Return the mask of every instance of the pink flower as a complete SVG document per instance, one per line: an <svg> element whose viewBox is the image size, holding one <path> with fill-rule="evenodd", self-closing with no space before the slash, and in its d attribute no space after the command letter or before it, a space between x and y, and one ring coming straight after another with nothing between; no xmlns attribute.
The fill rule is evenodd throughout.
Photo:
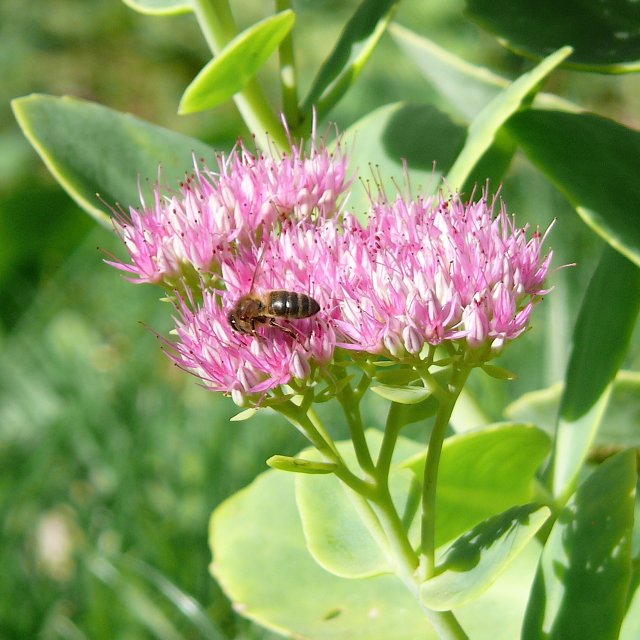
<svg viewBox="0 0 640 640"><path fill-rule="evenodd" d="M134 282L164 283L171 287L182 277L190 278L193 272L215 272L224 252L234 243L251 243L258 233L268 232L275 223L287 219L328 218L336 214L341 196L349 186L347 175L347 160L339 143L334 154L328 151L323 141L318 143L313 139L309 154L293 144L291 153L278 156L266 154L254 155L240 142L227 158L221 154L217 159L218 171L214 172L203 166L195 165L194 174L185 179L177 193L167 192L158 185L154 191L153 202L147 205L142 198L142 210L130 208L129 213L114 211L115 226L131 257L131 262L109 261L113 265L131 275Z"/></svg>
<svg viewBox="0 0 640 640"><path fill-rule="evenodd" d="M537 232L527 241L526 228L520 229L502 206L497 216L493 216L494 202L489 205L484 197L476 202L465 203L456 195L447 200L436 198L408 200L398 197L392 204L382 200L374 204L368 226L362 238L367 250L358 253L357 266L350 268L341 282L342 314L334 323L346 339L340 344L347 348L398 357L420 354L425 345L436 345L448 340L465 341L472 349L487 344L496 350L525 331L535 303L546 292L543 285L552 255L541 258L542 236Z"/></svg>
<svg viewBox="0 0 640 640"><path fill-rule="evenodd" d="M340 226L337 220L329 219L317 224L287 221L279 234L275 232L264 238L261 247L241 246L221 264L221 273L226 287L224 291L204 289L202 303L196 306L192 300L179 300L176 330L178 341L171 344L171 356L178 365L200 377L208 388L233 394L238 402L246 395L266 395L268 391L294 380L313 380L315 372L326 366L332 359L336 341L333 321L339 312L334 294L339 276L338 252L340 244ZM264 324L256 326L257 336L240 333L233 329L227 317L239 299L246 294L263 297L275 290L282 290L308 295L318 302L321 311L310 318L274 318L278 325L286 328Z"/></svg>

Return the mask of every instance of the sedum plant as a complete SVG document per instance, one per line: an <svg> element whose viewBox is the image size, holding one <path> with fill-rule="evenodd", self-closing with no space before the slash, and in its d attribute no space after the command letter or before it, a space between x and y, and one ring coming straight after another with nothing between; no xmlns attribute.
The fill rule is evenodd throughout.
<svg viewBox="0 0 640 640"><path fill-rule="evenodd" d="M299 96L294 50L295 11L288 2L276 2L279 12L240 32L227 2L214 0L135 0L130 6L151 15L193 11L214 56L182 94L180 113L210 109L233 97L259 148L254 151L241 140L227 153L129 116L74 99L31 96L14 101L14 111L24 131L63 186L95 219L112 225L127 251L106 260L134 282L160 286L175 318L172 335L162 337L165 350L178 367L195 375L205 389L231 396L241 408L237 421L276 411L306 438L310 446L294 457L274 454L265 473L214 511L211 521L212 572L240 613L284 635L309 638L634 638L640 629L635 514L637 424L632 422L596 465L592 447L606 430L607 405L621 381L637 392L638 376L619 373L640 307L640 193L631 172L640 159L640 136L633 130L580 109L557 95L539 93L541 82L561 64L581 71L636 72L639 47L633 35L640 16L622 6L595 16L567 19L555 2L556 29L550 34L537 14L530 15L531 29L523 33L518 15L528 15L528 3L467 2L470 17L514 47L539 61L513 83L465 62L392 21L398 2L361 1L303 98ZM470 396L469 377L474 372L508 383L515 375L493 361L529 329L534 309L548 292L552 253L546 246L548 232L516 219L495 189L519 148L557 186L605 246L577 317L564 386L554 393L530 394L506 409L507 422L477 425L455 417ZM447 98L456 120L426 105L395 104L366 115L342 135L320 137L315 128L354 85L385 30ZM421 133L419 158L433 162L428 149L443 128L452 158L431 173L430 184L414 191L410 185L430 177L402 158L416 158L411 138ZM282 101L276 108L268 102L255 76L277 48ZM381 167L359 206L355 153L360 144L369 155L358 159ZM383 430L367 429L361 406L373 394L387 411ZM581 32L595 25L604 33L599 54L589 51ZM149 194L137 186L139 176L153 175L161 161L164 172ZM403 189L384 179L394 166L406 175ZM401 433L416 422L426 424L422 441ZM403 149L382 143L401 130L408 130ZM177 186L161 177L184 172ZM326 403L340 408L340 419L324 410ZM629 22L628 38L618 36L625 19Z"/></svg>

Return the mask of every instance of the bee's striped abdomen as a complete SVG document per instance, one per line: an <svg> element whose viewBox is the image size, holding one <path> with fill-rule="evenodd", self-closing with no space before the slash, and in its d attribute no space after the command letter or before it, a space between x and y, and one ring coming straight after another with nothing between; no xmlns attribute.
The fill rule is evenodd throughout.
<svg viewBox="0 0 640 640"><path fill-rule="evenodd" d="M281 290L269 292L268 313L276 317L295 318L306 318L314 315L320 311L320 307L317 301L306 294Z"/></svg>

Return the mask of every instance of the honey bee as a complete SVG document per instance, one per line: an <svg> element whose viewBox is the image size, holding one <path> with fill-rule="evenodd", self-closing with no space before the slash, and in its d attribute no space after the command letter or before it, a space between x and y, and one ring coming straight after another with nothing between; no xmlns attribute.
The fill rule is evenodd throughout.
<svg viewBox="0 0 640 640"><path fill-rule="evenodd" d="M256 329L257 324L265 324L279 329L296 340L296 335L292 329L279 323L277 319L292 320L307 318L316 315L320 310L320 305L316 300L307 294L282 290L276 290L260 294L250 293L241 297L228 315L228 320L232 328L240 333L257 336Z"/></svg>

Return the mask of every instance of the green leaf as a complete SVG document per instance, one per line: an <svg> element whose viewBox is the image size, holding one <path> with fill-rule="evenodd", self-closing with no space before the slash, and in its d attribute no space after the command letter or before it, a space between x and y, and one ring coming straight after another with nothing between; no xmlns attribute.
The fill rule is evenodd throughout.
<svg viewBox="0 0 640 640"><path fill-rule="evenodd" d="M404 385L408 385L417 381L421 378L419 375L413 368L393 366L394 367L389 367L383 366L374 371L373 378L378 382L384 385L393 385L397 386Z"/></svg>
<svg viewBox="0 0 640 640"><path fill-rule="evenodd" d="M210 527L210 540L214 560L210 568L239 613L282 635L320 640L357 637L372 640L438 640L438 635L426 620L424 613L396 576L381 576L356 581L337 577L323 570L308 553L295 504L293 475L270 471L261 475L248 487L222 503L213 514ZM466 631L474 640L514 640L518 635L539 552L531 545L493 586L477 600L455 612Z"/></svg>
<svg viewBox="0 0 640 640"><path fill-rule="evenodd" d="M486 373L491 377L501 380L512 380L517 379L517 375L514 373L504 368L495 365L487 364L483 364L481 368Z"/></svg>
<svg viewBox="0 0 640 640"><path fill-rule="evenodd" d="M256 74L292 29L295 21L294 11L286 10L259 22L238 35L212 60L204 67L183 93L178 111L181 115L213 108L232 98L236 93L240 92Z"/></svg>
<svg viewBox="0 0 640 640"><path fill-rule="evenodd" d="M334 476L314 477L297 476L296 481L296 497L308 549L320 566L338 576L348 578L359 578L391 572L391 565L387 554L387 545L379 530L371 525L368 507ZM411 473L398 467L397 463L414 455L422 449L421 445L405 438L399 438L392 461L390 476L390 489L394 503L401 515L409 508L407 527L414 521L415 509L409 509L412 503L410 496L414 481ZM338 449L349 466L356 464L351 441L338 442ZM370 451L375 456L380 448L381 436L380 431L370 430L366 433ZM304 450L300 455L312 459L318 455L315 450Z"/></svg>
<svg viewBox="0 0 640 640"><path fill-rule="evenodd" d="M533 3L528 0L466 0L468 16L485 29L496 35L510 49L528 56L543 57L550 51L565 45L573 46L574 52L567 66L602 72L618 73L636 71L640 68L640 8L635 2L628 0L609 0L605 2L595 2L591 0L539 0Z"/></svg>
<svg viewBox="0 0 640 640"><path fill-rule="evenodd" d="M583 220L608 243L640 266L640 182L637 178L637 168L640 164L640 132L630 129L610 120L588 113L575 114L531 110L515 114L506 125L507 132L514 137L528 157L556 186L576 209Z"/></svg>
<svg viewBox="0 0 640 640"><path fill-rule="evenodd" d="M458 114L468 121L472 121L488 103L509 86L510 81L486 68L472 64L452 54L450 50L441 47L429 39L395 23L390 25L389 32L410 59L414 62L425 77L442 95ZM543 107L574 111L579 108L569 101L553 94L540 92L534 99L534 104Z"/></svg>
<svg viewBox="0 0 640 640"><path fill-rule="evenodd" d="M279 455L273 455L266 461L267 465L275 469L290 472L314 475L323 474L332 474L338 466L334 463L330 463L311 460L299 457L294 457Z"/></svg>
<svg viewBox="0 0 640 640"><path fill-rule="evenodd" d="M423 387L403 386L377 385L371 387L371 391L386 399L399 404L417 404L423 402L429 398L432 394L428 388Z"/></svg>
<svg viewBox="0 0 640 640"><path fill-rule="evenodd" d="M363 0L345 26L335 47L323 64L314 80L304 103L303 111L308 114L315 105L319 117L325 116L355 82L376 47L397 7L399 0Z"/></svg>
<svg viewBox="0 0 640 640"><path fill-rule="evenodd" d="M437 567L437 575L421 585L420 593L423 604L430 609L444 611L457 608L475 599L488 588L523 550L547 519L551 513L547 507L538 508L535 504L514 507L499 515L489 518L461 536L446 550Z"/></svg>
<svg viewBox="0 0 640 640"><path fill-rule="evenodd" d="M436 545L441 546L487 518L515 505L530 502L533 497L534 480L536 471L549 452L550 440L546 433L530 425L504 423L450 437L445 440L441 458L436 507ZM425 454L421 454L406 463L421 483L424 474Z"/></svg>
<svg viewBox="0 0 640 640"><path fill-rule="evenodd" d="M465 146L447 175L448 186L453 190L459 189L466 181L474 167L491 146L499 130L510 116L521 107L526 98L531 94L547 75L551 73L570 53L571 49L567 47L563 47L546 58L530 71L522 75L488 104L478 115L470 126Z"/></svg>
<svg viewBox="0 0 640 640"><path fill-rule="evenodd" d="M41 94L15 99L12 103L15 116L24 133L54 176L76 203L98 221L109 226L108 204L121 203L125 205L140 202L138 180L158 176L158 166L162 167L163 175L171 179L183 176L193 164L193 157L214 157L214 150L200 141L151 124L128 114L121 113L93 103L69 97L60 98ZM102 205L97 196L97 192L107 205Z"/></svg>
<svg viewBox="0 0 640 640"><path fill-rule="evenodd" d="M450 117L428 104L412 103L394 103L375 110L348 128L343 134L345 145L354 150L353 166L361 166L361 176L366 179L365 167L371 167L376 181L393 193L396 188L394 184L403 184L405 172L403 164L405 160L410 170L411 182L414 189L427 195L436 192L440 185L440 172L446 172L453 163L464 143L466 129L452 121ZM368 211L370 204L369 193L358 183L353 186L349 206L358 214Z"/></svg>
<svg viewBox="0 0 640 640"><path fill-rule="evenodd" d="M258 413L259 409L253 408L248 408L236 414L230 418L230 422L239 422L247 420L252 418Z"/></svg>
<svg viewBox="0 0 640 640"><path fill-rule="evenodd" d="M604 446L640 447L640 373L621 370L615 378L610 399L601 422L601 426L595 437L594 444ZM534 423L550 433L554 433L563 389L562 382L545 389L527 393L511 404L505 410L505 417L511 420Z"/></svg>
<svg viewBox="0 0 640 640"><path fill-rule="evenodd" d="M192 11L192 4L191 0L123 0L124 4L137 11L143 14L154 15L175 15Z"/></svg>
<svg viewBox="0 0 640 640"><path fill-rule="evenodd" d="M393 402L389 409L389 415L388 419L389 423L400 427L425 420L435 414L438 408L439 404L434 396L430 396L426 401L416 404L401 404Z"/></svg>
<svg viewBox="0 0 640 640"><path fill-rule="evenodd" d="M628 586L631 573L631 540L636 480L635 456L630 450L604 461L580 487L558 518L546 543L532 593L523 630L523 640L580 638L586 640L617 640L625 610Z"/></svg>
<svg viewBox="0 0 640 640"><path fill-rule="evenodd" d="M609 397L611 383L624 359L640 308L640 269L617 252L610 248L606 248L585 295L573 335L573 344L566 376L565 388L560 407L552 469L554 495L564 501L571 492L583 462L593 442Z"/></svg>

